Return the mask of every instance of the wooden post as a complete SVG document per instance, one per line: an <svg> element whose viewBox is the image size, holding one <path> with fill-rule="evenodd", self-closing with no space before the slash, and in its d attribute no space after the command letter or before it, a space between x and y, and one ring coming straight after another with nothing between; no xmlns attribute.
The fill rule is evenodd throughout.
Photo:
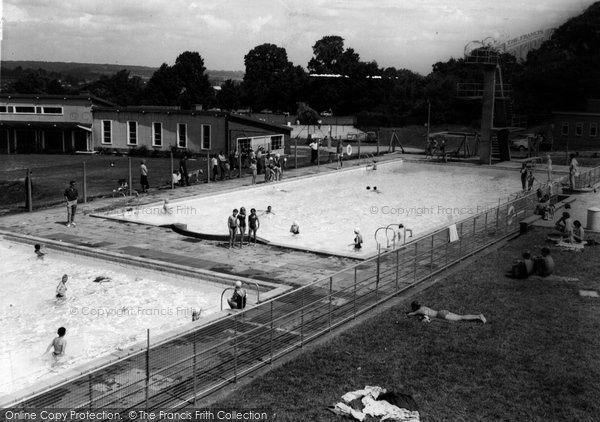
<svg viewBox="0 0 600 422"><path fill-rule="evenodd" d="M170 176L171 174L170 180L171 178L171 189L174 189L175 187L173 178L174 170L174 160L173 151L170 151L170 161L171 171ZM185 176L181 175L179 176L183 177Z"/></svg>
<svg viewBox="0 0 600 422"><path fill-rule="evenodd" d="M128 160L129 179L129 195L130 197L133 193L132 180L132 164L130 156Z"/></svg>
<svg viewBox="0 0 600 422"><path fill-rule="evenodd" d="M87 186L86 188L87 182L86 167L86 163L87 162L83 161L83 202L86 203L87 203Z"/></svg>
<svg viewBox="0 0 600 422"><path fill-rule="evenodd" d="M28 211L31 212L33 211L32 206L32 189L31 176L31 172L29 168L27 168L26 171L26 191L27 197L26 199L27 203Z"/></svg>
<svg viewBox="0 0 600 422"><path fill-rule="evenodd" d="M147 338L146 361L146 365L145 372L146 370L145 389L145 404L147 410L148 408L149 394L150 372L150 362L149 364L150 356L150 331L151 330L147 329Z"/></svg>
<svg viewBox="0 0 600 422"><path fill-rule="evenodd" d="M211 182L210 181L211 171L210 154L208 150L206 154L207 162L207 183Z"/></svg>

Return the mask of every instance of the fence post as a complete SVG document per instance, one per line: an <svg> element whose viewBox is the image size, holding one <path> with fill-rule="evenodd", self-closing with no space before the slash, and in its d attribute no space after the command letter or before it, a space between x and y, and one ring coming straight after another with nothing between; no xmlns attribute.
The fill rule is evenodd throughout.
<svg viewBox="0 0 600 422"><path fill-rule="evenodd" d="M399 272L399 251L400 250L396 249L396 267L395 278L395 282L396 290L398 290Z"/></svg>
<svg viewBox="0 0 600 422"><path fill-rule="evenodd" d="M434 264L434 234L432 234L431 237L431 252L430 263L431 263L430 267L431 271L430 273L431 275L433 274Z"/></svg>
<svg viewBox="0 0 600 422"><path fill-rule="evenodd" d="M90 374L88 374L88 384L89 404L89 410L93 410L93 403L92 405L93 400L93 396L92 379L92 375Z"/></svg>
<svg viewBox="0 0 600 422"><path fill-rule="evenodd" d="M207 183L211 182L210 181L211 173L211 167L210 156L209 151L206 152L207 164Z"/></svg>
<svg viewBox="0 0 600 422"><path fill-rule="evenodd" d="M418 242L415 242L414 255L413 257L414 261L413 265L414 275L414 282L418 281L417 280L417 264L418 246Z"/></svg>
<svg viewBox="0 0 600 422"><path fill-rule="evenodd" d="M296 138L294 139L295 143L294 153L295 165L295 169L299 168L298 167L298 138Z"/></svg>
<svg viewBox="0 0 600 422"><path fill-rule="evenodd" d="M353 305L353 319L357 318L356 317L356 308L357 288L357 267L354 267L354 286Z"/></svg>
<svg viewBox="0 0 600 422"><path fill-rule="evenodd" d="M331 333L332 323L332 281L333 277L330 277L329 282L329 330Z"/></svg>
<svg viewBox="0 0 600 422"><path fill-rule="evenodd" d="M131 157L129 157L128 160L128 173L129 191L129 196L132 196L133 194L132 179L132 168Z"/></svg>
<svg viewBox="0 0 600 422"><path fill-rule="evenodd" d="M194 397L193 401L194 407L196 407L197 401L197 392L196 379L197 357L197 340L196 338L197 330L194 331L193 340L193 393Z"/></svg>
<svg viewBox="0 0 600 422"><path fill-rule="evenodd" d="M173 178L174 170L174 162L173 151L170 151L170 162L171 170L170 175L171 185L171 189L174 189L175 187ZM184 175L180 175L183 179L181 180L185 180L185 176Z"/></svg>
<svg viewBox="0 0 600 422"><path fill-rule="evenodd" d="M317 158L316 156L317 160L316 160L317 162L317 171L319 171L320 161L320 146L321 145L317 144Z"/></svg>
<svg viewBox="0 0 600 422"><path fill-rule="evenodd" d="M305 289L302 289L301 298L301 318L300 335L300 339L301 343L300 345L301 349L303 347L304 339L304 314L305 298L305 294L304 296Z"/></svg>
<svg viewBox="0 0 600 422"><path fill-rule="evenodd" d="M270 359L269 363L272 364L273 358L273 308L273 302L271 299L270 304Z"/></svg>
<svg viewBox="0 0 600 422"><path fill-rule="evenodd" d="M150 372L150 362L149 364L150 356L150 329L147 329L147 337L146 360L146 365L145 372L146 370L145 392L145 405L147 411L148 409L149 394Z"/></svg>
<svg viewBox="0 0 600 422"><path fill-rule="evenodd" d="M86 203L87 203L87 180L86 167L86 163L87 162L83 161L83 202Z"/></svg>
<svg viewBox="0 0 600 422"><path fill-rule="evenodd" d="M237 345L238 340L237 319L237 315L234 315L234 367L234 383L237 383Z"/></svg>
<svg viewBox="0 0 600 422"><path fill-rule="evenodd" d="M32 189L31 176L31 172L29 168L27 168L26 171L26 204L29 212L33 212L32 201Z"/></svg>
<svg viewBox="0 0 600 422"><path fill-rule="evenodd" d="M378 301L378 290L380 279L380 250L381 248L379 244L378 247L378 253L376 265L377 274L376 275L376 292L375 290L376 296L376 300L375 304L377 307Z"/></svg>

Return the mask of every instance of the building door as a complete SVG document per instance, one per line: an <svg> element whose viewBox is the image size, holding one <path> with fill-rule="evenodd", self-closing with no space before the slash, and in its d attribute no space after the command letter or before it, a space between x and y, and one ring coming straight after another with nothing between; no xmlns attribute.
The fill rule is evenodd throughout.
<svg viewBox="0 0 600 422"><path fill-rule="evenodd" d="M78 151L86 151L88 150L87 139L87 132L79 130L74 131L74 136L75 150Z"/></svg>
<svg viewBox="0 0 600 422"><path fill-rule="evenodd" d="M58 153L63 152L63 133L60 131L44 131L44 152Z"/></svg>
<svg viewBox="0 0 600 422"><path fill-rule="evenodd" d="M37 148L36 143L36 138L34 130L16 130L16 152L21 154L26 153L35 153Z"/></svg>

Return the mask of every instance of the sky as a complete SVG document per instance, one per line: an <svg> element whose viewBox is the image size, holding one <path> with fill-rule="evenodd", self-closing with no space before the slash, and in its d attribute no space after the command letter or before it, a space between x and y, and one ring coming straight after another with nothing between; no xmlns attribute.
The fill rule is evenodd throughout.
<svg viewBox="0 0 600 422"><path fill-rule="evenodd" d="M164 63L172 65L178 55L185 51L197 51L202 57L208 70L244 70L244 56L253 48L264 43L270 43L286 49L290 61L305 68L313 54L312 46L325 35L342 36L345 48L353 48L362 61L376 61L380 67L404 68L426 75L434 63L464 56L465 44L490 37L500 42L538 30L556 27L585 10L594 0L297 0L0 0L1 32L0 60L31 60L140 65L157 67Z"/></svg>

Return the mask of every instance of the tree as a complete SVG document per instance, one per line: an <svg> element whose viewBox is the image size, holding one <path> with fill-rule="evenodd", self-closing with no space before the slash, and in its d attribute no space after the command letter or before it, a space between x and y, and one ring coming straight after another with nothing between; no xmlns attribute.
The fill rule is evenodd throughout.
<svg viewBox="0 0 600 422"><path fill-rule="evenodd" d="M124 69L111 76L102 75L99 80L84 86L84 90L88 91L97 96L120 105L138 105L141 99L143 91L143 83L140 77L130 77L130 72Z"/></svg>
<svg viewBox="0 0 600 422"><path fill-rule="evenodd" d="M216 96L217 104L219 108L227 110L234 110L239 109L241 105L242 95L240 84L228 79L222 85Z"/></svg>
<svg viewBox="0 0 600 422"><path fill-rule="evenodd" d="M164 63L161 66L152 76L148 83L144 92L144 102L155 105L178 105L184 108L189 108L195 104L201 104L205 107L210 107L214 101L214 96L212 88L205 71L204 62L201 56L196 52L192 52L186 51L178 56L175 63L172 67Z"/></svg>
<svg viewBox="0 0 600 422"><path fill-rule="evenodd" d="M286 50L273 44L265 43L254 48L247 53L244 59L246 69L242 84L242 88L245 101L252 109L257 111L265 109L289 111L294 106L298 92L304 78L304 72L288 61Z"/></svg>

